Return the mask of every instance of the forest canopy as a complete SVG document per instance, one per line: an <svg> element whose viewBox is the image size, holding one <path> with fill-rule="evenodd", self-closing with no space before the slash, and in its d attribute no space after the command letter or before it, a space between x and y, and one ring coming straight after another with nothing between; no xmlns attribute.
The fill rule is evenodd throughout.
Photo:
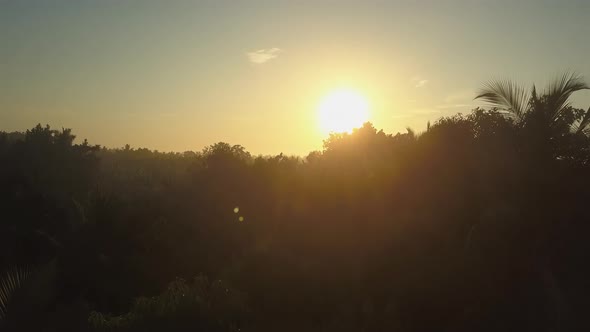
<svg viewBox="0 0 590 332"><path fill-rule="evenodd" d="M25 132L0 133L0 271L5 271L0 282L0 320L2 327L17 330L79 331L237 331L241 330L464 331L530 330L555 331L588 325L585 313L590 296L588 259L590 227L590 111L570 106L569 95L588 86L576 75L566 75L543 92L527 91L505 81L491 82L477 96L493 104L466 114L440 118L424 131L388 134L368 123L350 133L330 134L321 149L305 156L252 156L243 146L220 142L195 152L169 153L128 146L112 150L84 141L77 143L72 130L39 125Z"/></svg>

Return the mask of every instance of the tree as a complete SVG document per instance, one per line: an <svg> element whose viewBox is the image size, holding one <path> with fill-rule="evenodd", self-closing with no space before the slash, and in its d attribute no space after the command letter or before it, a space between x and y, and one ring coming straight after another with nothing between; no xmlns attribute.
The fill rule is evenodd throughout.
<svg viewBox="0 0 590 332"><path fill-rule="evenodd" d="M590 88L581 77L575 73L568 72L553 80L539 96L535 85L529 90L509 80L492 80L485 84L475 99L481 99L489 103L503 112L509 117L513 118L516 125L522 129L522 137L528 149L536 159L549 157L561 159L568 158L567 151L573 150L567 145L574 143L580 144L579 140L572 141L570 135L585 135L584 139L590 137L590 108L586 111L572 107L569 99L573 93ZM588 144L583 140L581 144Z"/></svg>
<svg viewBox="0 0 590 332"><path fill-rule="evenodd" d="M492 80L485 84L475 99L482 99L497 107L506 111L516 118L517 122L524 126L538 118L543 120L545 126L552 126L569 110L570 104L569 98L575 92L590 88L584 81L581 76L574 73L566 73L561 77L556 79L550 83L540 96L537 94L537 90L534 84L530 93L523 87L509 80ZM587 126L587 122L583 125Z"/></svg>
<svg viewBox="0 0 590 332"><path fill-rule="evenodd" d="M248 153L242 145L233 145L223 142L219 142L203 149L202 153L205 159L207 169L208 168L214 168L218 167L223 168L231 168L241 164L243 165L251 160L251 156L249 152Z"/></svg>

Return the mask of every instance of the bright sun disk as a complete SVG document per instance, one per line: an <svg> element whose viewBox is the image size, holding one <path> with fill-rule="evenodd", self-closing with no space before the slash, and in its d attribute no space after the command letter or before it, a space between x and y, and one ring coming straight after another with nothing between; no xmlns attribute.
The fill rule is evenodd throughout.
<svg viewBox="0 0 590 332"><path fill-rule="evenodd" d="M325 96L321 101L318 108L319 118L319 124L323 133L342 133L346 132L350 133L355 128L361 127L368 119L368 103L364 97L355 91L346 89L334 91Z"/></svg>

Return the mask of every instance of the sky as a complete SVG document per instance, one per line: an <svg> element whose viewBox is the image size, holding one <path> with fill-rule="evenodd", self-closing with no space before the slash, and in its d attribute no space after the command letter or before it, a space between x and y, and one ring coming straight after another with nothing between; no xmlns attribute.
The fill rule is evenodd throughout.
<svg viewBox="0 0 590 332"><path fill-rule="evenodd" d="M318 106L323 97L338 88L352 89L365 97L369 106L369 119L375 127L389 133L405 132L407 126L424 131L426 122L484 105L473 99L478 88L492 78L511 78L529 87L533 82L540 86L565 70L575 70L590 81L590 0L549 0L345 1L277 0L273 1L87 0L0 0L0 131L23 131L40 123L57 128L72 128L77 136L107 147L135 146L166 151L198 150L219 141L243 145L250 153L267 155L280 153L302 155L321 148L325 133L318 129ZM573 99L574 107L590 107L590 92L579 92Z"/></svg>

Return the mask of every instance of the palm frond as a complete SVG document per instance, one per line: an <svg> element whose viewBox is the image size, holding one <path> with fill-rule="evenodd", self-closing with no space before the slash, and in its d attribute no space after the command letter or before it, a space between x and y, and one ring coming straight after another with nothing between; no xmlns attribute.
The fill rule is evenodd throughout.
<svg viewBox="0 0 590 332"><path fill-rule="evenodd" d="M510 80L492 80L484 84L484 85L475 99L481 99L501 109L503 109L512 113L517 117L519 121L523 120L524 116L528 109L528 105L530 98L528 92L521 86Z"/></svg>
<svg viewBox="0 0 590 332"><path fill-rule="evenodd" d="M531 102L535 103L538 102L539 99L537 93L536 86L534 83L531 90Z"/></svg>
<svg viewBox="0 0 590 332"><path fill-rule="evenodd" d="M7 311L11 301L14 295L23 285L30 275L31 272L30 269L24 268L12 268L5 273L0 279L0 321L6 317Z"/></svg>
<svg viewBox="0 0 590 332"><path fill-rule="evenodd" d="M547 110L551 110L552 114L549 114L552 120L556 119L564 109L571 105L569 103L569 98L574 92L590 88L581 76L574 72L566 72L561 77L557 78L550 83L544 93L544 97L546 98Z"/></svg>
<svg viewBox="0 0 590 332"><path fill-rule="evenodd" d="M584 134L589 135L590 133L590 106L580 121L573 126L574 132L577 134Z"/></svg>

